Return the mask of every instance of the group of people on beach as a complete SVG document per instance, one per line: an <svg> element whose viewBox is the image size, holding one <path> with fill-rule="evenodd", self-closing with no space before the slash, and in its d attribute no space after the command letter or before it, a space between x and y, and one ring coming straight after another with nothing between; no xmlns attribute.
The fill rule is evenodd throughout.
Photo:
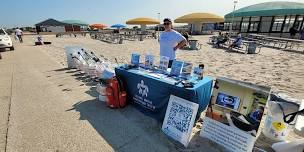
<svg viewBox="0 0 304 152"><path fill-rule="evenodd" d="M223 44L224 44L229 41L230 37L229 33L227 32L225 33L219 32L219 34L216 38L212 40L212 42L214 45L214 47L218 48ZM234 39L234 41L228 46L228 50L232 50L230 49L237 47L241 47L242 41L242 37L240 33L238 33L236 39Z"/></svg>

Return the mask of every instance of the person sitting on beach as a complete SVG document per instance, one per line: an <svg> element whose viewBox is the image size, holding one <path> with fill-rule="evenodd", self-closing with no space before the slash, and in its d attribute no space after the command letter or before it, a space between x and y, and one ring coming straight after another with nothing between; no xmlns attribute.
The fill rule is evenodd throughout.
<svg viewBox="0 0 304 152"><path fill-rule="evenodd" d="M159 44L160 42L160 56L165 56L169 58L169 63L168 67L171 68L173 61L176 57L176 50L181 48L184 47L187 42L185 37L183 36L178 32L172 29L172 23L171 19L167 18L166 17L163 21L164 23L165 31L163 31L160 35Z"/></svg>
<svg viewBox="0 0 304 152"><path fill-rule="evenodd" d="M218 40L219 39L222 37L222 33L220 31L218 35L219 36L213 36L212 39L212 43L215 44Z"/></svg>
<svg viewBox="0 0 304 152"><path fill-rule="evenodd" d="M187 32L183 32L182 37L183 35L188 43L189 41L189 34Z"/></svg>
<svg viewBox="0 0 304 152"><path fill-rule="evenodd" d="M239 33L237 37L233 42L228 48L228 50L232 50L231 49L236 47L240 47L242 43L242 37L240 33Z"/></svg>
<svg viewBox="0 0 304 152"><path fill-rule="evenodd" d="M37 40L40 45L43 45L44 44L43 39L41 35L38 35Z"/></svg>
<svg viewBox="0 0 304 152"><path fill-rule="evenodd" d="M223 35L219 38L218 37L216 42L216 44L215 42L216 47L220 47L220 45L225 43L229 40L228 33L227 33Z"/></svg>

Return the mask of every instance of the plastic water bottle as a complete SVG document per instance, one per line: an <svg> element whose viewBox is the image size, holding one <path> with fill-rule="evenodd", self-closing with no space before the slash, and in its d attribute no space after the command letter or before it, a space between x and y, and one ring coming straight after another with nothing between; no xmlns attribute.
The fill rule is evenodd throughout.
<svg viewBox="0 0 304 152"><path fill-rule="evenodd" d="M100 100L98 101L107 102L106 89L106 85L102 84L97 84L96 89L96 90L99 94L98 99Z"/></svg>

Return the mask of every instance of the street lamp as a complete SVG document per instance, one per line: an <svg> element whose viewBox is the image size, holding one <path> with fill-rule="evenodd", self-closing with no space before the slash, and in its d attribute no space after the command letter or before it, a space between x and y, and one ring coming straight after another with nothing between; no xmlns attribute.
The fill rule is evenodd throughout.
<svg viewBox="0 0 304 152"><path fill-rule="evenodd" d="M158 14L158 18L159 24L157 30L158 28L158 40L160 36L160 24L161 26L160 21L160 13L156 13Z"/></svg>
<svg viewBox="0 0 304 152"><path fill-rule="evenodd" d="M232 33L232 29L233 31L232 27L233 27L235 12L236 6L236 4L239 2L236 0L232 3L234 3L234 6L232 14L232 19L230 29L230 36Z"/></svg>

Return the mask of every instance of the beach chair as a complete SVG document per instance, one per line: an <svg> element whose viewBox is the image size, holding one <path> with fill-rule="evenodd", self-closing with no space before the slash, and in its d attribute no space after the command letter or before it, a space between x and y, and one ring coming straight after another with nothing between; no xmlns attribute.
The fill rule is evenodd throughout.
<svg viewBox="0 0 304 152"><path fill-rule="evenodd" d="M207 43L212 44L213 44L214 41L215 43L217 36L211 36L213 37L209 37L209 42Z"/></svg>

